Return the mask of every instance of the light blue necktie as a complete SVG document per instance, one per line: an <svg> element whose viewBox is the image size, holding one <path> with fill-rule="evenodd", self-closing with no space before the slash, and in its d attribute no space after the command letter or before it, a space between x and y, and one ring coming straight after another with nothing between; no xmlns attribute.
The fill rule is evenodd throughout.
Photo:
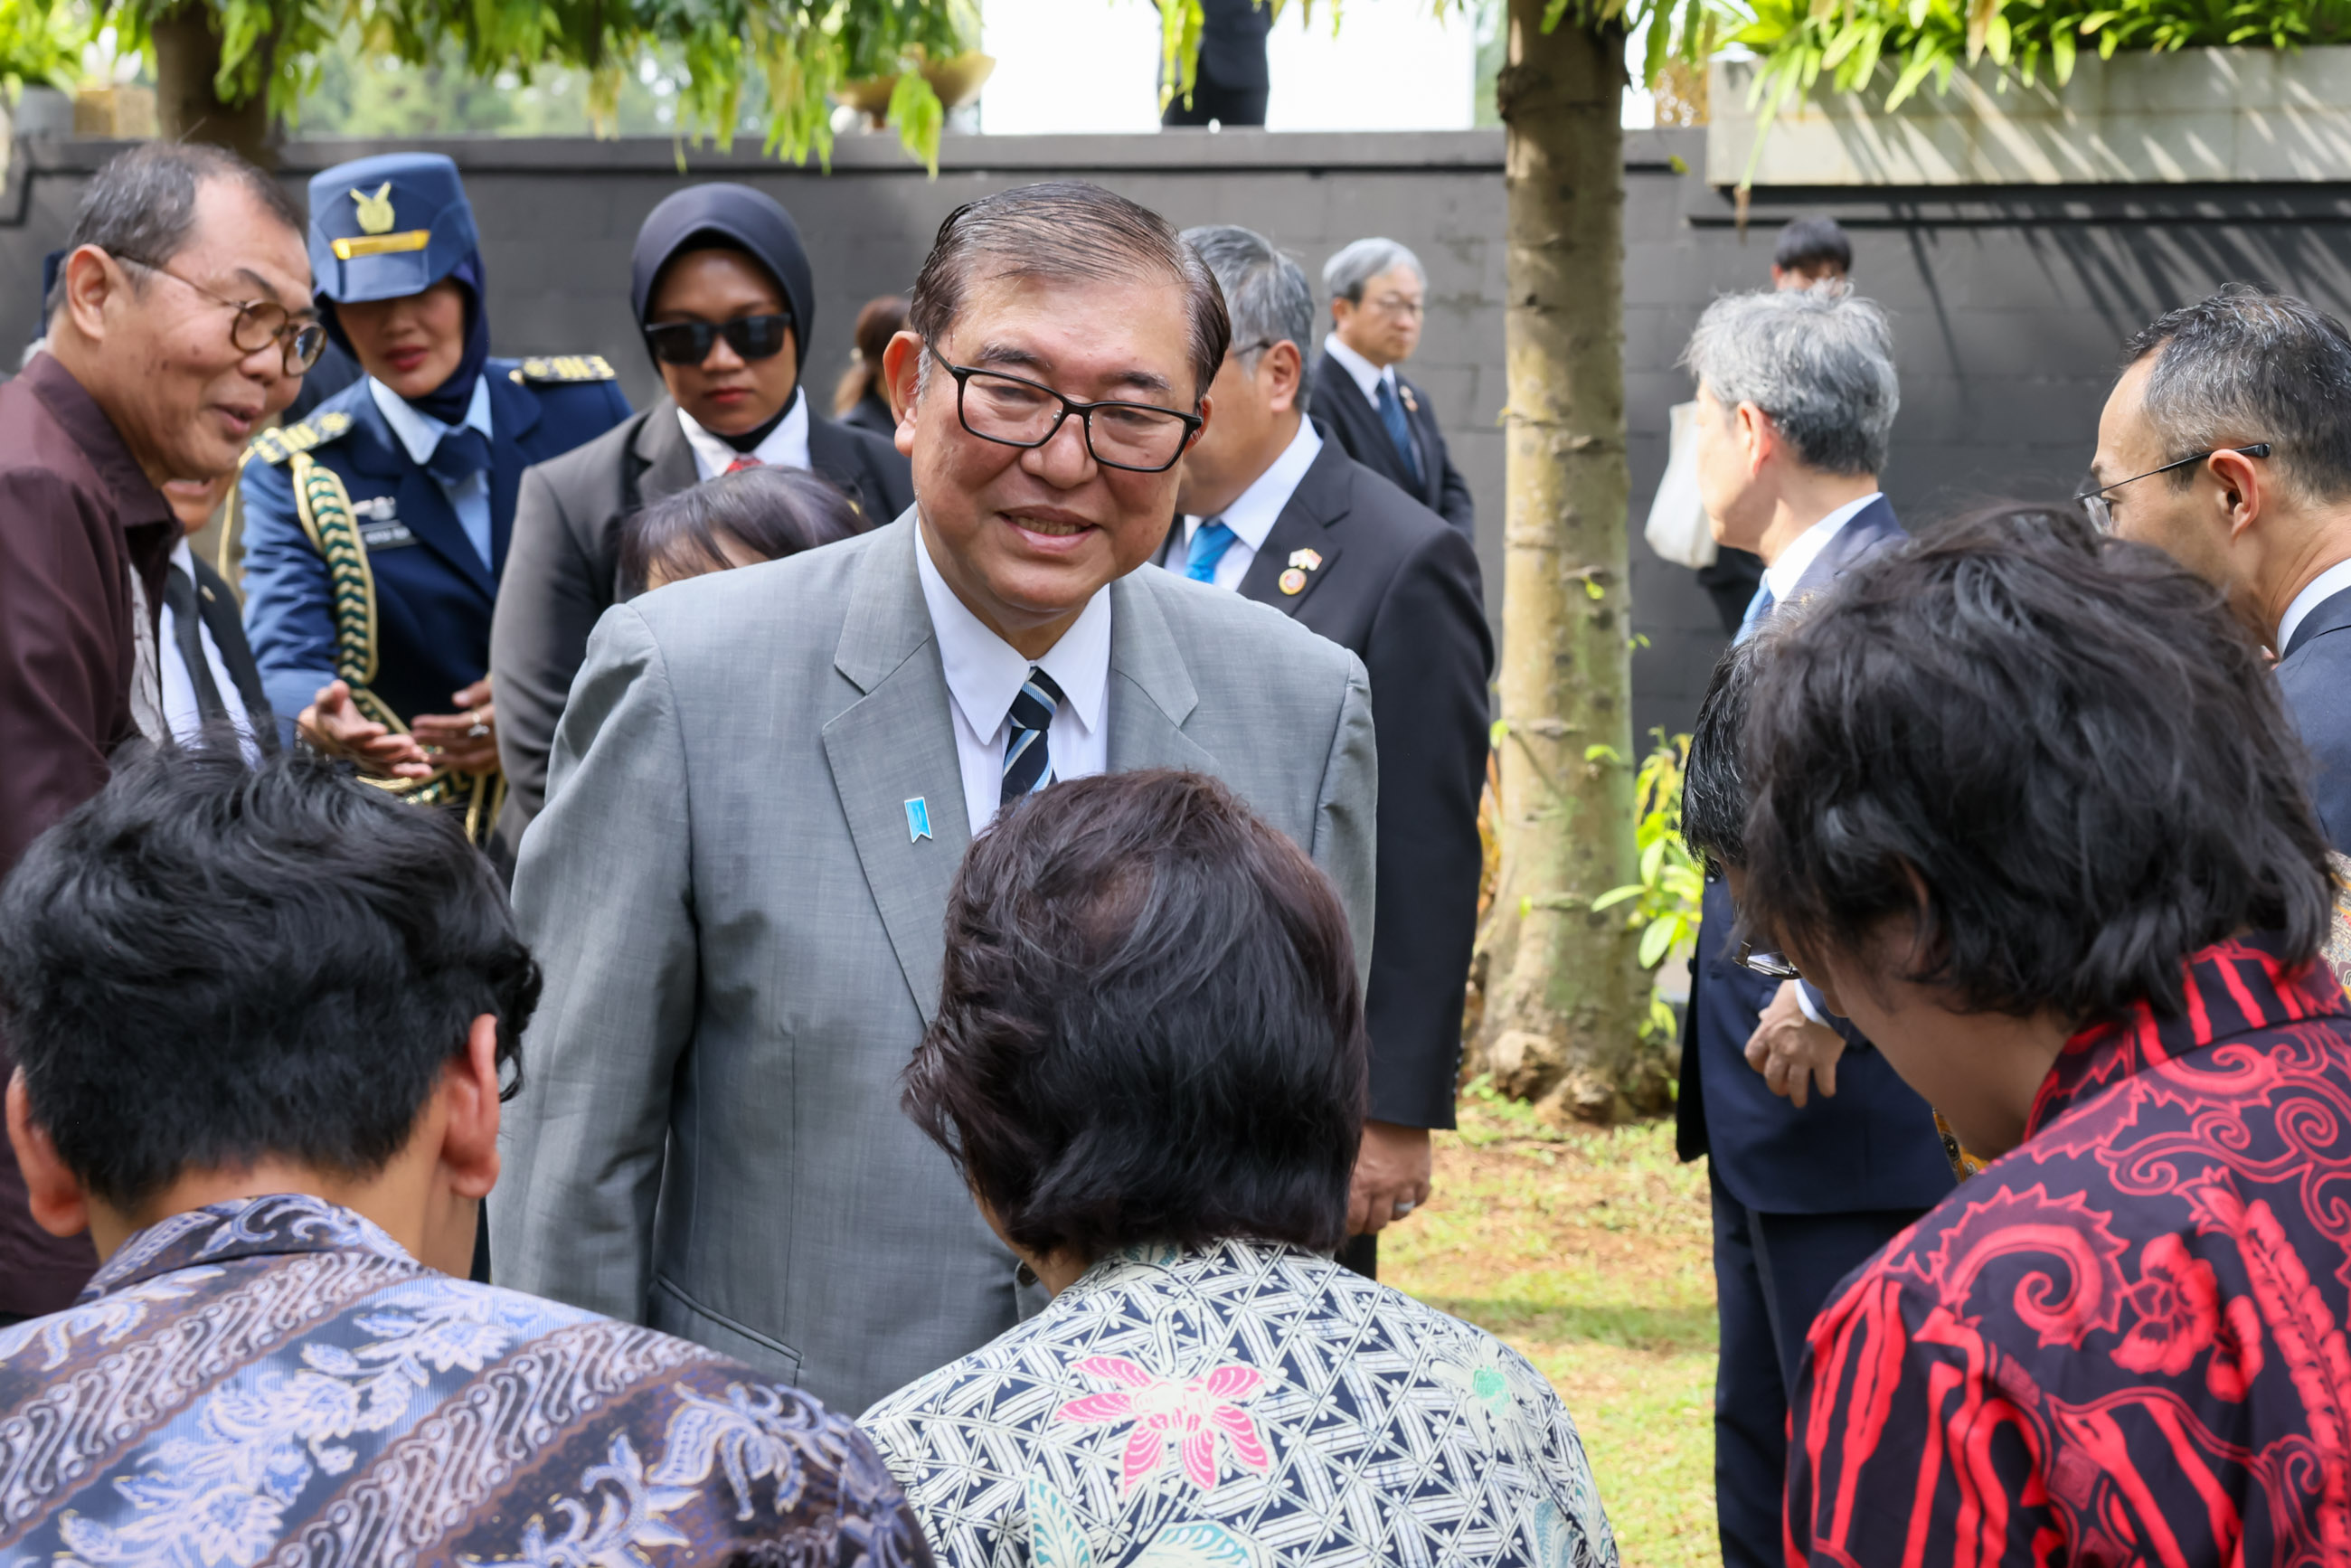
<svg viewBox="0 0 2351 1568"><path fill-rule="evenodd" d="M1734 639L1734 643L1742 643L1768 618L1776 601L1769 583L1760 584L1744 614L1738 632Z"/></svg>
<svg viewBox="0 0 2351 1568"><path fill-rule="evenodd" d="M1190 580L1214 584L1217 565L1237 539L1235 532L1217 517L1203 520L1195 531L1188 546L1185 574Z"/></svg>
<svg viewBox="0 0 2351 1568"><path fill-rule="evenodd" d="M1378 413L1395 446L1416 483L1422 481L1423 476L1416 445L1404 411L1390 382L1384 375L1376 384L1375 402Z"/></svg>

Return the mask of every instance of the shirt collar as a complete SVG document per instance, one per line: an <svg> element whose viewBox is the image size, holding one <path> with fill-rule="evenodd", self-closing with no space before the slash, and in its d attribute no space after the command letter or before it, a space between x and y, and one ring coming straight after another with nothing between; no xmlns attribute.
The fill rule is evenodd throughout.
<svg viewBox="0 0 2351 1568"><path fill-rule="evenodd" d="M2326 600L2351 587L2351 558L2326 569L2311 580L2293 600L2280 622L2273 651L2282 657L2291 645L2294 635L2308 614Z"/></svg>
<svg viewBox="0 0 2351 1568"><path fill-rule="evenodd" d="M2036 1135L2073 1107L2144 1071L2155 1069L2232 1037L2308 1019L2351 1014L2351 1004L2323 959L2290 970L2276 955L2274 937L2259 934L2214 945L2191 954L2184 962L2184 1006L2179 1017L2160 1019L2143 999L2118 1020L2091 1026L2068 1039L2028 1116L2027 1139Z"/></svg>
<svg viewBox="0 0 2351 1568"><path fill-rule="evenodd" d="M1217 516L1252 553L1262 550L1265 540L1294 491L1319 454L1322 444L1311 421L1301 417L1294 439L1238 497ZM1203 519L1198 517L1186 517L1186 538L1187 542Z"/></svg>
<svg viewBox="0 0 2351 1568"><path fill-rule="evenodd" d="M810 470L812 466L809 447L809 402L797 385L783 418L748 455L764 465ZM693 450L699 476L705 480L723 474L742 455L723 438L703 427L681 407L677 410L679 423Z"/></svg>
<svg viewBox="0 0 2351 1568"><path fill-rule="evenodd" d="M421 412L376 378L370 376L367 382L372 399L413 463L421 466L428 463L443 436L453 427L434 416ZM477 429L487 440L492 434L491 411L486 375L476 378L465 419L455 428Z"/></svg>
<svg viewBox="0 0 2351 1568"><path fill-rule="evenodd" d="M1090 736L1100 727L1106 699L1111 621L1109 586L1100 589L1053 647L1038 660L1029 660L979 621L945 581L931 556L926 527L918 523L916 557L919 579L940 652L946 685L971 731L986 739L997 736L1032 664L1042 668L1062 690L1065 705Z"/></svg>
<svg viewBox="0 0 2351 1568"><path fill-rule="evenodd" d="M1384 380L1393 389L1396 382L1394 366L1377 368L1332 332L1324 339L1324 349L1353 378L1366 399L1376 402L1376 386Z"/></svg>
<svg viewBox="0 0 2351 1568"><path fill-rule="evenodd" d="M1826 546L1851 519L1881 497L1883 492L1874 491L1834 509L1802 533L1765 571L1764 578L1777 604L1791 601L1802 580Z"/></svg>
<svg viewBox="0 0 2351 1568"><path fill-rule="evenodd" d="M413 1262L404 1249L378 1226L355 1212L308 1194L285 1194L229 1200L174 1215L134 1234L110 1257L84 1289L78 1301L86 1302L161 1275L198 1265L214 1265L245 1257L334 1251L357 1251Z"/></svg>

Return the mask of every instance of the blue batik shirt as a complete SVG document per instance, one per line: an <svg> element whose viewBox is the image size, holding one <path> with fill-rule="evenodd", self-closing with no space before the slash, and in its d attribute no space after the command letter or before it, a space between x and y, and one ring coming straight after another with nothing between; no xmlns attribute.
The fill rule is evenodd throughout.
<svg viewBox="0 0 2351 1568"><path fill-rule="evenodd" d="M128 1240L68 1311L0 1332L0 1563L233 1568L258 1563L681 1565L685 1563L927 1564L930 1557L900 1491L863 1436L806 1396L697 1346L654 1332L431 1270L359 1214L304 1195L232 1201L174 1216Z"/></svg>

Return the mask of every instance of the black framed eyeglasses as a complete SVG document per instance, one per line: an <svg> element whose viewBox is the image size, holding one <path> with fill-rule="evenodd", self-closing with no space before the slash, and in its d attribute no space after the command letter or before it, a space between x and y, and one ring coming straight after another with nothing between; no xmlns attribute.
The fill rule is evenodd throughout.
<svg viewBox="0 0 2351 1568"><path fill-rule="evenodd" d="M2147 472L2084 491L2074 497L2094 526L2102 533L2111 532L2113 525L2112 505L2106 498L2107 493L2129 484L2200 463L2223 451L2259 459L2268 459L2272 454L2271 443L2262 442L2241 446L2210 448L2185 456Z"/></svg>
<svg viewBox="0 0 2351 1568"><path fill-rule="evenodd" d="M1181 458L1193 434L1206 423L1201 416L1145 403L1115 401L1080 402L1029 378L952 364L926 342L925 350L956 381L959 418L965 429L983 440L1029 450L1046 445L1072 413L1080 417L1087 449L1102 466L1144 473L1165 472Z"/></svg>
<svg viewBox="0 0 2351 1568"><path fill-rule="evenodd" d="M793 323L789 314L764 314L737 318L721 323L689 321L645 324L641 330L651 352L662 362L682 366L700 365L722 338L746 361L769 359L781 351Z"/></svg>
<svg viewBox="0 0 2351 1568"><path fill-rule="evenodd" d="M1758 949L1750 942L1741 944L1736 960L1740 966L1760 976L1779 980L1802 978L1801 970L1779 953L1766 949Z"/></svg>
<svg viewBox="0 0 2351 1568"><path fill-rule="evenodd" d="M127 254L110 253L116 259L161 275L235 312L230 326L230 341L241 353L256 353L276 343L282 345L284 372L290 376L300 376L318 361L327 343L327 332L314 312L296 313L276 300L231 300L158 264Z"/></svg>

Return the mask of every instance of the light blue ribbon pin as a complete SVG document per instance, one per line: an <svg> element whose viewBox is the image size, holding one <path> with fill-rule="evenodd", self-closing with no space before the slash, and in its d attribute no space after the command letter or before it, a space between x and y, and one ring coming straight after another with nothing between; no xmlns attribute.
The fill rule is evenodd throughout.
<svg viewBox="0 0 2351 1568"><path fill-rule="evenodd" d="M910 843L934 838L925 798L917 797L904 801L910 834Z"/></svg>

